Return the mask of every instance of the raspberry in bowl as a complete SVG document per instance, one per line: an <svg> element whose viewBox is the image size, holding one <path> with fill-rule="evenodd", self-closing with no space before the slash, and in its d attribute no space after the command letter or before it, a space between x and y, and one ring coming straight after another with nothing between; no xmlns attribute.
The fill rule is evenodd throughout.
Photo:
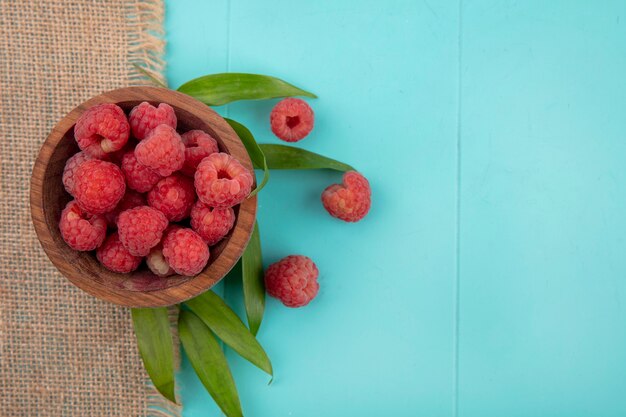
<svg viewBox="0 0 626 417"><path fill-rule="evenodd" d="M94 296L121 305L135 307L154 307L176 304L202 293L220 281L240 258L252 232L256 216L257 199L246 195L254 186L253 166L244 146L227 122L206 105L182 93L155 87L129 87L108 92L87 101L66 115L54 128L42 146L33 170L30 197L32 220L43 249L57 269L75 285ZM161 262L171 263L173 273L156 273L150 257L162 250ZM217 179L225 183L229 181L238 186L232 197L209 191L218 189ZM215 156L203 166L198 182L194 181L194 171L212 151ZM232 158L233 173L223 171L219 164ZM60 227L61 214L68 207L63 221L63 234ZM205 205L203 201L220 206L213 208ZM211 176L215 169L219 172L213 181ZM184 163L186 155L190 160L189 165Z"/></svg>

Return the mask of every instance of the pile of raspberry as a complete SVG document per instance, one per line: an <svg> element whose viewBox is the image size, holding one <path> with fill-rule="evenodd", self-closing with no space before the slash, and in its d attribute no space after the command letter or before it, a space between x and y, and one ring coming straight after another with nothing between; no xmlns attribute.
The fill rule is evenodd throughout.
<svg viewBox="0 0 626 417"><path fill-rule="evenodd" d="M253 184L253 174L229 154L219 152L218 142L205 131L193 130L182 133L177 130L177 117L172 107L162 102L157 106L144 101L131 110L128 116L115 104L100 104L85 111L75 125L74 134L80 151L67 160L62 179L65 189L73 198L62 212L59 226L62 237L69 246L78 251L94 251L99 262L109 270L119 273L131 273L143 263L157 276L181 275L192 276L199 274L209 262L210 247L221 241L231 230L235 221L234 207L248 197Z"/></svg>

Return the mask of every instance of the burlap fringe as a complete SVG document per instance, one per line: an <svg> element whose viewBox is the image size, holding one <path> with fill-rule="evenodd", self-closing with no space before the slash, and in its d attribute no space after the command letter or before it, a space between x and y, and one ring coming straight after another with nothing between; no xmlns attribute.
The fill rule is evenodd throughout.
<svg viewBox="0 0 626 417"><path fill-rule="evenodd" d="M164 75L165 61L163 55L165 45L163 24L164 16L162 0L146 0L146 1L128 6L126 11L129 29L127 33L128 43L128 69L129 78L133 84L153 84L150 80L136 69L133 64L143 67L165 84L166 80Z"/></svg>
<svg viewBox="0 0 626 417"><path fill-rule="evenodd" d="M129 5L126 11L129 31L127 31L128 51L127 69L129 78L134 85L149 85L153 83L150 79L136 69L134 64L144 68L165 84L166 80L164 75L165 63L163 53L165 45L163 24L164 16L162 0L147 0L141 3ZM147 385L148 391L146 417L180 417L182 413L181 406L173 404L159 394L150 381ZM169 314L174 343L175 367L179 369L180 361L179 344L177 331L178 307L169 308Z"/></svg>

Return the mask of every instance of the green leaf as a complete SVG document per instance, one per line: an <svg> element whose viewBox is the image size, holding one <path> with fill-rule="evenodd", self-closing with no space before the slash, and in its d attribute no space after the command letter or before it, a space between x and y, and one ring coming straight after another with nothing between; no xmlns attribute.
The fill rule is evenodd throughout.
<svg viewBox="0 0 626 417"><path fill-rule="evenodd" d="M166 84L165 84L153 74L148 70L134 63L132 65L141 73L148 78L154 83L159 86L164 88L168 88Z"/></svg>
<svg viewBox="0 0 626 417"><path fill-rule="evenodd" d="M166 398L176 404L174 389L175 385L173 344L167 308L131 308L133 322L139 350L141 356L146 370L157 390Z"/></svg>
<svg viewBox="0 0 626 417"><path fill-rule="evenodd" d="M257 334L262 321L265 304L265 294L264 277L262 261L262 254L258 221L255 225L251 238L242 256L242 270L243 290L246 313L250 330L255 335Z"/></svg>
<svg viewBox="0 0 626 417"><path fill-rule="evenodd" d="M223 342L234 350L243 357L272 376L272 367L269 359L261 346L254 336L248 329L234 311L217 295L212 291L208 291L203 294L187 301L186 304Z"/></svg>
<svg viewBox="0 0 626 417"><path fill-rule="evenodd" d="M225 118L225 119L237 134L246 148L247 151L252 161L254 166L260 169L263 169L264 173L262 181L250 194L251 197L256 194L265 186L269 179L269 175L270 175L266 160L266 157L251 133L245 126L231 119Z"/></svg>
<svg viewBox="0 0 626 417"><path fill-rule="evenodd" d="M198 377L217 404L227 417L242 417L243 415L237 390L225 356L210 329L193 312L182 310L179 316L179 336L188 358Z"/></svg>
<svg viewBox="0 0 626 417"><path fill-rule="evenodd" d="M318 154L295 147L277 144L259 144L260 148L266 157L267 165L270 169L298 170L307 169L330 169L344 172L347 171L356 170L352 166Z"/></svg>
<svg viewBox="0 0 626 417"><path fill-rule="evenodd" d="M177 90L195 98L210 106L220 106L234 101L245 100L256 100L296 96L304 96L312 98L318 98L314 94L298 88L284 81L274 77L256 74L234 73L219 73L200 77L187 82L180 86Z"/></svg>

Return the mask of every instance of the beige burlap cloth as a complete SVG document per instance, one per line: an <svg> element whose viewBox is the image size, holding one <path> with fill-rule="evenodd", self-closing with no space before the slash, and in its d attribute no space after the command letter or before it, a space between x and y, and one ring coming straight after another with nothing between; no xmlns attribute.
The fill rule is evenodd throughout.
<svg viewBox="0 0 626 417"><path fill-rule="evenodd" d="M164 44L161 38L163 15L163 0L0 0L0 137L1 145L0 234L0 416L92 416L96 417L173 416L180 412L164 404L151 388L137 352L129 311L92 298L74 287L56 271L41 249L31 226L28 201L31 170L39 148L51 128L64 114L83 101L103 91L134 84L147 84L133 67L132 62L144 64L161 74Z"/></svg>

